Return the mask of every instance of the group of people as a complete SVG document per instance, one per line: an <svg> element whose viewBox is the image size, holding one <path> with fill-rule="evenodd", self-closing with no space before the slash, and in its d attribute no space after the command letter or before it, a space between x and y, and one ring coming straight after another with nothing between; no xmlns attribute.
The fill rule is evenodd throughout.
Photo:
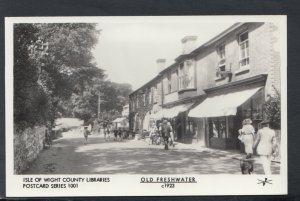
<svg viewBox="0 0 300 201"><path fill-rule="evenodd" d="M253 126L251 125L252 123L251 119L246 119L244 120L243 121L243 126L239 131L239 135L238 137L240 141L244 144L246 156L246 160L247 159L253 158L251 157L256 149L256 153L260 156L261 163L262 163L265 174L270 175L271 173L271 159L272 155L274 155L278 153L278 147L276 139L275 131L268 126L270 122L266 120L260 123L262 128L258 130L256 134L255 135L255 130Z"/></svg>
<svg viewBox="0 0 300 201"><path fill-rule="evenodd" d="M164 145L164 149L167 150L169 149L169 146L175 146L174 141L174 134L173 129L170 122L166 119L164 120L156 126L156 124L154 121L151 125L150 130L150 137L152 144L157 144L157 141L162 141L160 140L162 137Z"/></svg>
<svg viewBox="0 0 300 201"><path fill-rule="evenodd" d="M111 137L110 135L113 134L114 136L113 140L114 139L116 141L122 141L126 136L125 132L121 128L113 129L112 124L108 122L103 122L101 128L99 125L98 132L100 135L101 129L102 126L105 141L109 141ZM88 136L92 134L93 130L92 132L93 129L91 124L87 125L89 126L83 126L83 133L85 141L86 144L88 140Z"/></svg>
<svg viewBox="0 0 300 201"><path fill-rule="evenodd" d="M122 140L128 137L127 134L127 132L123 129L121 127L113 129L113 128L112 124L106 123L104 124L103 125L103 130L105 141L109 141L110 137L111 132L112 133L114 134L114 138L112 138L116 141L124 141Z"/></svg>

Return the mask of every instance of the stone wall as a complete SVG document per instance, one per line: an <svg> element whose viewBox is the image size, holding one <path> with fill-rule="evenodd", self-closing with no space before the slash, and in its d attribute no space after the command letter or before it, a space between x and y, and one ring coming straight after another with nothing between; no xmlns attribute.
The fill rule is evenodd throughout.
<svg viewBox="0 0 300 201"><path fill-rule="evenodd" d="M14 131L14 172L15 174L19 174L21 173L28 168L28 164L34 160L37 157L41 150L43 150L44 146L45 133L46 127L42 126L41 127L27 128L21 132Z"/></svg>

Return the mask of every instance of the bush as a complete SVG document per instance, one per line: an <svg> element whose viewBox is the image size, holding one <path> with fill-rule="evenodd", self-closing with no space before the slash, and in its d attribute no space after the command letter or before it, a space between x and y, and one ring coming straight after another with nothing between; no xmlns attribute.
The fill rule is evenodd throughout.
<svg viewBox="0 0 300 201"><path fill-rule="evenodd" d="M279 92L275 87L274 90L275 91L274 95L269 97L265 104L265 118L269 120L270 122L270 127L274 128L275 129L280 129L281 127L281 97Z"/></svg>

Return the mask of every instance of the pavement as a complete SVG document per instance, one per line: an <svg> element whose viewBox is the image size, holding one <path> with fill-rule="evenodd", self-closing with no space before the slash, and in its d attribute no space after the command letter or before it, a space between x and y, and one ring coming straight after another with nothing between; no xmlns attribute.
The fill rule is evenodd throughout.
<svg viewBox="0 0 300 201"><path fill-rule="evenodd" d="M125 140L121 142L115 141L111 137L109 141L105 141L102 134L96 134L90 135L87 143L84 142L84 138L80 129L74 129L67 132L63 133L63 137L54 141L52 147L42 151L37 158L23 174L241 174L239 160L242 156L236 151L220 150L203 147L198 144L184 144L178 143L174 148L172 147L168 150L164 150L162 145L150 145L144 140ZM254 159L254 174L263 174L263 169L257 158ZM273 174L279 174L280 170L280 163L272 163L271 167Z"/></svg>

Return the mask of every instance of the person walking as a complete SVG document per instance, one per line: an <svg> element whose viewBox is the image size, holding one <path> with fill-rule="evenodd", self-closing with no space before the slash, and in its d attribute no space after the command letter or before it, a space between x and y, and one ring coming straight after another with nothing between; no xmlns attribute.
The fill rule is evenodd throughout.
<svg viewBox="0 0 300 201"><path fill-rule="evenodd" d="M244 150L246 154L246 159L247 159L251 158L253 154L253 150L254 136L255 132L254 127L250 124L252 123L251 119L244 119L243 122L243 126L239 131L239 137L238 137L244 145L245 150Z"/></svg>
<svg viewBox="0 0 300 201"><path fill-rule="evenodd" d="M89 132L88 130L88 126L84 126L84 130L83 134L84 132L85 143L87 143Z"/></svg>
<svg viewBox="0 0 300 201"><path fill-rule="evenodd" d="M257 154L260 156L261 163L262 163L265 175L270 175L272 174L271 169L271 157L277 147L276 135L274 130L269 128L269 122L268 120L264 120L261 124L262 128L258 131L253 145L253 149L256 149Z"/></svg>
<svg viewBox="0 0 300 201"><path fill-rule="evenodd" d="M103 132L105 141L107 141L108 134L107 130L108 132L108 122L106 121L104 121L102 126L103 128Z"/></svg>
<svg viewBox="0 0 300 201"><path fill-rule="evenodd" d="M170 122L168 120L168 123L167 123L170 129L170 146L176 147L175 146L174 141L175 143L174 136L173 129Z"/></svg>
<svg viewBox="0 0 300 201"><path fill-rule="evenodd" d="M150 141L153 146L155 138L157 132L157 128L155 123L154 121L151 125L149 132L150 131L149 137L150 137L149 145L150 143Z"/></svg>
<svg viewBox="0 0 300 201"><path fill-rule="evenodd" d="M170 132L172 131L170 126L168 125L168 121L166 120L164 120L162 124L162 129L161 127L162 134L163 140L164 138L164 142L165 148L163 149L167 150L169 149L169 145L167 144L169 144Z"/></svg>

